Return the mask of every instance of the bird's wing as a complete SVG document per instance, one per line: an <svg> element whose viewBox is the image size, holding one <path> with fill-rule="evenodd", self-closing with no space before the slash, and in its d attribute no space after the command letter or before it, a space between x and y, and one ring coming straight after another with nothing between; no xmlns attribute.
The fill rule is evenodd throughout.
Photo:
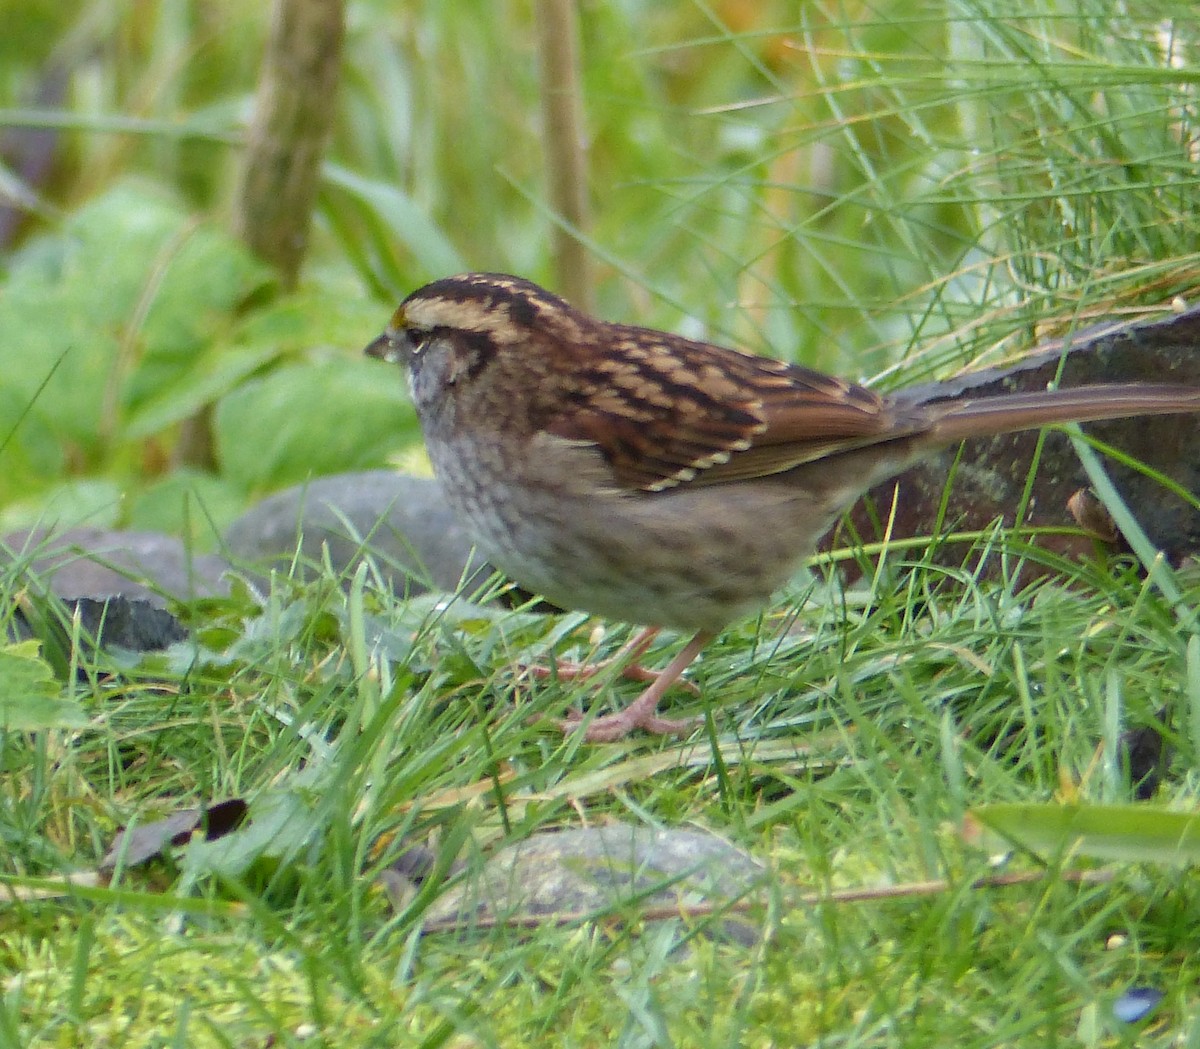
<svg viewBox="0 0 1200 1049"><path fill-rule="evenodd" d="M572 407L562 412L545 427L556 436L595 445L621 487L654 492L686 485L703 485L749 479L777 473L850 447L858 447L897 436L894 417L886 402L865 387L782 362L723 349L650 330L614 327L613 352L588 355L593 364L578 374L580 384Z"/></svg>

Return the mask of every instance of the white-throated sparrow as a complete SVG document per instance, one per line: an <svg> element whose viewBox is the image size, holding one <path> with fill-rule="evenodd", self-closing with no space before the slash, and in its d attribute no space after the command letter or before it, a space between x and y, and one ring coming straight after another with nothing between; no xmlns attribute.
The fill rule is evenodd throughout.
<svg viewBox="0 0 1200 1049"><path fill-rule="evenodd" d="M430 457L448 499L488 558L524 587L561 606L620 620L691 631L695 635L641 696L621 712L591 720L585 738L612 741L637 728L676 733L691 724L658 717L657 702L713 635L734 620L760 608L810 554L819 538L863 492L926 454L960 440L1061 423L1200 410L1200 388L1151 384L1100 385L971 399L926 397L917 403L789 364L654 330L598 321L527 280L499 274L468 274L435 281L407 297L367 354L405 365Z"/></svg>

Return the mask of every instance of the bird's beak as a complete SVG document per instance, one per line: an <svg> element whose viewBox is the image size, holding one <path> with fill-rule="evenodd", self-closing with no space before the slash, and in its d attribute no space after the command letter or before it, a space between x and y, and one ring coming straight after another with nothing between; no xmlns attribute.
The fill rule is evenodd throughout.
<svg viewBox="0 0 1200 1049"><path fill-rule="evenodd" d="M365 348L364 353L369 356L391 363L408 364L409 355L406 351L406 340L401 336L389 330L383 333L374 340Z"/></svg>

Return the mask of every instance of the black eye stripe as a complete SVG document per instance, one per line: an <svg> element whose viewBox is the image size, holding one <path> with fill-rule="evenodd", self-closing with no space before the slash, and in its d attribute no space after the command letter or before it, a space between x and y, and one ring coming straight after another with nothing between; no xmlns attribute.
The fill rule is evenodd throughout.
<svg viewBox="0 0 1200 1049"><path fill-rule="evenodd" d="M470 379L475 379L492 363L496 354L496 348L493 340L489 334L484 332L460 332L459 336L467 348L469 359L467 374Z"/></svg>
<svg viewBox="0 0 1200 1049"><path fill-rule="evenodd" d="M459 355L466 360L466 376L474 380L494 360L496 353L495 343L489 333L457 329L448 325L439 325L425 330L409 323L404 330L404 335L409 344L411 355L419 355L434 339L444 339L457 349Z"/></svg>

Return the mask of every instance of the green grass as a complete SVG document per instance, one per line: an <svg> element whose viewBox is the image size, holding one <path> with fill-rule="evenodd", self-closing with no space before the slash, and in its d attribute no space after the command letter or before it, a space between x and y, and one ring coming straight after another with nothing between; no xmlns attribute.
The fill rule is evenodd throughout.
<svg viewBox="0 0 1200 1049"><path fill-rule="evenodd" d="M1197 891L1189 872L1151 865L1115 867L1108 882L1073 882L1056 861L1036 883L982 886L992 859L961 838L963 815L987 802L1125 801L1131 790L1113 753L1119 734L1167 711L1171 764L1154 806L1194 810L1200 749L1200 662L1189 625L1200 587L1193 572L1161 570L1151 583L1126 560L1062 566L1018 536L984 535L958 568L934 567L922 544L890 547L882 569L847 591L820 573L714 643L690 673L704 698L675 694L671 709L707 718L693 740L589 746L545 726L572 706L601 712L635 694L621 681L596 696L573 684L522 678L522 662L614 651L625 627L422 599L402 604L364 579L291 582L187 610L197 642L139 662L74 653L71 623L46 620L41 677L23 653L3 653L55 727L0 735L0 871L23 896L0 905L0 1046L512 1046L1197 1046ZM234 3L0 3L15 31L0 36L0 126L61 129L52 171L25 184L32 216L0 257L0 517L5 527L47 518L178 529L204 549L247 501L310 473L378 464L417 447L411 410L355 357L403 292L456 266L512 270L552 284L529 9L480 3L353 6L339 112L302 288L282 298L224 228L266 20L261 7ZM892 385L1018 354L1046 332L1160 310L1198 285L1194 11L1168 0L1133 11L1092 0L855 5L629 2L584 5L584 78L600 312L710 337ZM412 842L430 846L442 868L537 831L609 820L710 829L773 866L777 898L754 918L769 934L751 948L702 934L720 919L699 914L668 923L601 921L418 936L439 881L395 913L378 876ZM243 831L49 899L33 898L71 872L93 872L119 827L229 796L250 799L253 819ZM211 407L220 455L213 473L172 470L181 419ZM1112 999L1137 984L1166 993L1148 1028L1112 1020ZM0 577L0 609L35 608L24 580ZM933 882L945 885L849 902L832 894ZM70 71L58 100L37 101L55 62ZM1028 563L1048 563L1058 574L1023 585ZM664 635L652 656L663 663L682 640ZM1018 853L1012 871L1042 869Z"/></svg>
<svg viewBox="0 0 1200 1049"><path fill-rule="evenodd" d="M1109 884L1069 884L1053 865L1041 883L972 888L990 860L959 837L967 807L1061 795L1096 802L1129 798L1129 785L1096 755L1107 735L1114 680L1121 727L1144 724L1159 707L1186 707L1185 645L1167 604L1126 565L1089 569L1071 591L1050 583L1022 593L971 582L971 564L950 575L919 565L865 591L803 590L760 624L728 633L695 668L705 698L677 697L673 708L712 717L692 741L587 746L529 722L577 704L605 706L572 684L524 684L513 671L559 637L558 652L588 654L593 643L587 622L399 603L369 588L348 597L328 580L286 590L267 608L230 604L219 619L237 640L110 678L91 674L73 690L91 717L87 728L4 738L6 867L27 887L95 863L119 823L161 817L199 799L252 798L253 824L228 840L188 845L171 864L118 872L112 884L57 901L12 903L0 914L6 982L1 1017L19 1044L235 1045L263 1038L331 1045L448 1044L789 1044L906 1045L1123 1044L1107 1009L1118 992L1135 983L1164 989L1167 1040L1190 1028L1197 896L1186 872L1121 867ZM543 829L613 819L710 828L772 865L777 905L750 913L770 935L752 948L695 935L716 918L642 925L599 922L416 937L426 897L393 914L376 876L410 842L429 843L444 863ZM1172 774L1158 802L1191 806L1196 743L1176 720ZM800 905L801 894L902 885L947 878L934 894ZM1197 581L1179 578L1186 600L1196 602ZM1085 1020L1108 1033L1083 1038Z"/></svg>

